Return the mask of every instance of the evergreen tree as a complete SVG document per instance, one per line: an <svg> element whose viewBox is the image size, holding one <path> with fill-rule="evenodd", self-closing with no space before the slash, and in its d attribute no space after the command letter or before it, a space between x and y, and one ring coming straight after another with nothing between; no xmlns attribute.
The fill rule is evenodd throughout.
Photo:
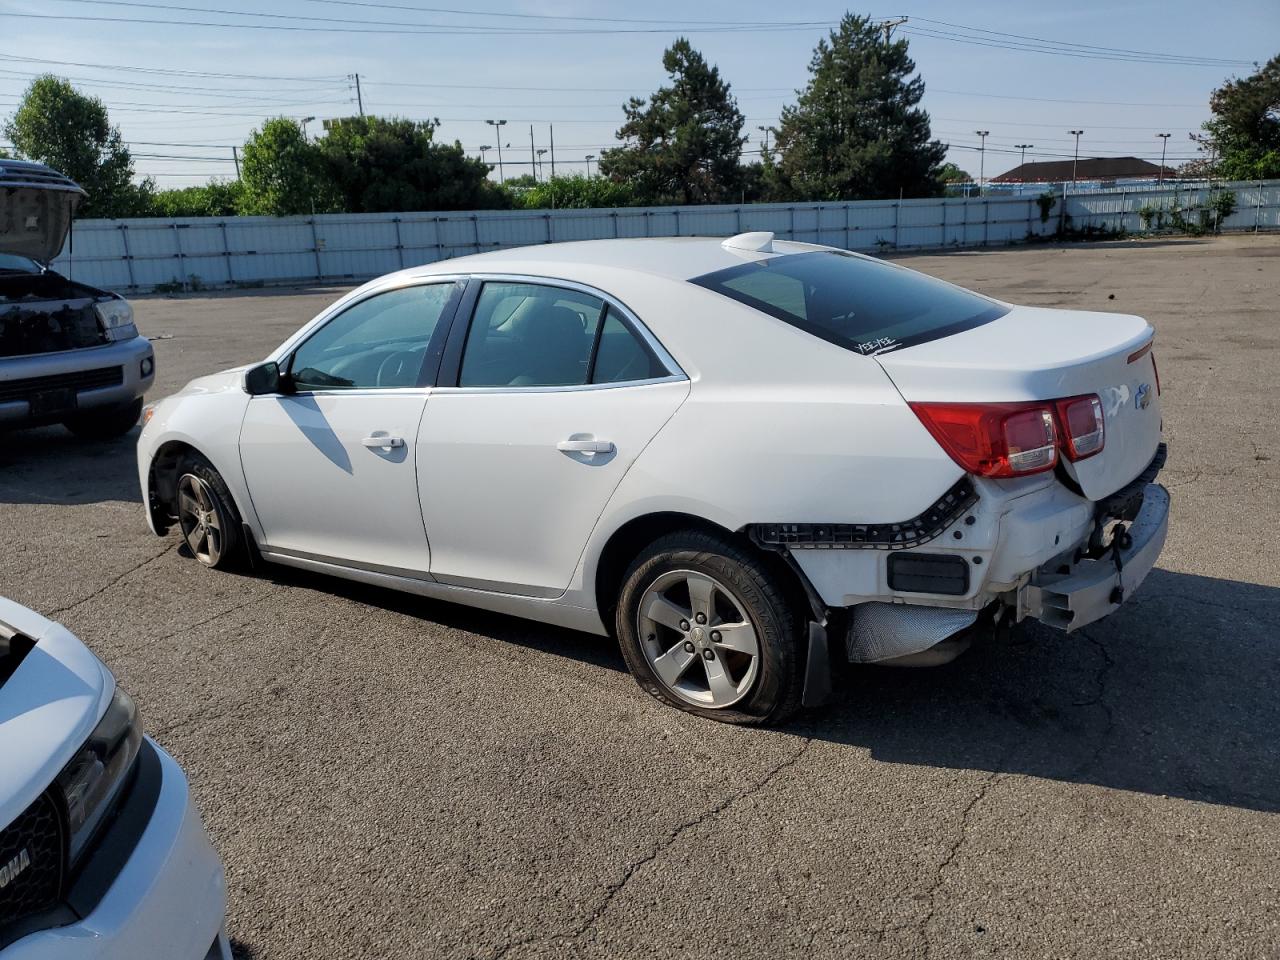
<svg viewBox="0 0 1280 960"><path fill-rule="evenodd" d="M604 177L629 184L640 202L686 204L731 201L738 198L740 186L739 158L745 139L741 132L745 120L718 69L710 64L682 37L665 52L662 62L672 81L647 99L633 98L623 107L627 119L616 135L625 145L602 152L599 170Z"/></svg>
<svg viewBox="0 0 1280 960"><path fill-rule="evenodd" d="M797 105L784 108L777 134L780 177L794 198L810 200L846 200L933 196L941 193L940 169L947 147L932 138L928 114L918 106L924 93L924 81L917 76L904 39L885 44L879 26L864 17L846 13L837 29L819 43L810 62L810 82L799 94Z"/></svg>

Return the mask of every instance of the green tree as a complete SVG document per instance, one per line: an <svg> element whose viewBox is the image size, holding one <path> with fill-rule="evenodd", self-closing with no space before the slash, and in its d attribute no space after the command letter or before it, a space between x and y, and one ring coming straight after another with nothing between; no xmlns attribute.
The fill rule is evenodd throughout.
<svg viewBox="0 0 1280 960"><path fill-rule="evenodd" d="M73 179L85 189L88 195L76 212L83 217L122 217L144 215L148 212L152 187L150 180L134 182L133 162L117 127L111 125L106 108L99 99L80 93L69 82L49 74L34 80L26 90L15 113L4 125L3 131L21 157L46 164Z"/></svg>
<svg viewBox="0 0 1280 960"><path fill-rule="evenodd" d="M244 190L242 181L221 181L211 180L208 184L176 189L156 191L152 199L152 215L164 217L223 217L236 215L242 211L244 201L243 194Z"/></svg>
<svg viewBox="0 0 1280 960"><path fill-rule="evenodd" d="M784 108L776 137L781 179L797 199L840 200L933 196L940 194L939 170L947 148L931 137L929 117L919 106L925 88L908 53L905 39L885 44L880 27L864 17L846 13L837 29L818 43L809 66L810 79L795 105Z"/></svg>
<svg viewBox="0 0 1280 960"><path fill-rule="evenodd" d="M528 209L569 208L606 208L632 205L636 203L635 191L629 182L617 182L604 177L590 177L580 174L566 176L558 176L525 187L516 194L516 205Z"/></svg>
<svg viewBox="0 0 1280 960"><path fill-rule="evenodd" d="M948 162L942 165L938 172L938 178L943 184L973 182L973 178L971 174L964 170L954 163Z"/></svg>
<svg viewBox="0 0 1280 960"><path fill-rule="evenodd" d="M670 85L662 87L646 100L632 97L623 108L626 118L616 137L626 145L601 152L600 171L603 177L630 184L642 203L709 203L738 199L740 188L740 152L745 140L741 132L745 120L721 75L682 37L664 53L663 64L671 79Z"/></svg>
<svg viewBox="0 0 1280 960"><path fill-rule="evenodd" d="M1212 118L1203 124L1207 141L1217 149L1218 161L1214 174L1229 180L1267 179L1280 177L1280 55L1276 55L1248 78L1230 80L1212 93L1210 100Z"/></svg>
<svg viewBox="0 0 1280 960"><path fill-rule="evenodd" d="M488 182L489 165L466 155L459 143L443 144L433 141L438 121L415 121L401 118L355 117L328 122L326 135L317 143L324 173L346 212L380 212L422 210L450 210L502 206L504 195Z"/></svg>
<svg viewBox="0 0 1280 960"><path fill-rule="evenodd" d="M331 212L338 209L335 193L325 171L319 148L308 140L301 125L290 118L278 117L266 121L251 133L243 148L241 175L243 184L241 212L245 214L279 216Z"/></svg>

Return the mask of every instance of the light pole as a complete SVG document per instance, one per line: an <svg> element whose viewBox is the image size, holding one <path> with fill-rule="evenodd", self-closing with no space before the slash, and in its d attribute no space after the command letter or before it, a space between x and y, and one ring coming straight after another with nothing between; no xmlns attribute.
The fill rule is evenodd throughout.
<svg viewBox="0 0 1280 960"><path fill-rule="evenodd" d="M1025 151L1030 148L1034 148L1034 144L1019 144L1014 146L1021 151L1019 167L1025 166ZM1022 194L1025 181L1025 172L1022 172L1022 178L1019 182L1019 187L1018 194Z"/></svg>
<svg viewBox="0 0 1280 960"><path fill-rule="evenodd" d="M592 175L591 170L591 161L594 160L596 155L586 155L585 158L587 165L587 175L589 179Z"/></svg>
<svg viewBox="0 0 1280 960"><path fill-rule="evenodd" d="M1171 135L1170 133L1159 133L1156 136L1162 139L1162 151L1157 185L1159 188L1162 184L1165 167L1165 160L1167 148L1167 142Z"/></svg>
<svg viewBox="0 0 1280 960"><path fill-rule="evenodd" d="M1085 132L1082 130L1069 130L1067 132L1075 137L1075 150L1073 160L1072 191L1074 195L1077 179L1077 171L1079 147L1079 138Z"/></svg>
<svg viewBox="0 0 1280 960"><path fill-rule="evenodd" d="M765 125L758 125L757 129L763 133L763 153L766 154L769 152L769 140L770 128Z"/></svg>
<svg viewBox="0 0 1280 960"><path fill-rule="evenodd" d="M502 146L501 141L502 137L500 127L506 124L507 120L486 120L486 123L494 127L496 136L499 162L500 183L504 183L505 181L502 159Z"/></svg>
<svg viewBox="0 0 1280 960"><path fill-rule="evenodd" d="M984 195L985 191L984 183L985 161L985 139L989 134L989 130L978 130L974 132L981 138L980 145L980 167L979 188L980 196Z"/></svg>
<svg viewBox="0 0 1280 960"><path fill-rule="evenodd" d="M545 148L536 149L536 157L535 180L537 180L541 175L543 164L542 157L549 151Z"/></svg>
<svg viewBox="0 0 1280 960"><path fill-rule="evenodd" d="M487 164L487 160L486 156L487 150L492 149L492 145L481 145L478 149L481 155L482 162Z"/></svg>
<svg viewBox="0 0 1280 960"><path fill-rule="evenodd" d="M308 116L301 119L300 123L304 137L304 141L309 141L309 137L307 129L307 124L315 120L315 116Z"/></svg>

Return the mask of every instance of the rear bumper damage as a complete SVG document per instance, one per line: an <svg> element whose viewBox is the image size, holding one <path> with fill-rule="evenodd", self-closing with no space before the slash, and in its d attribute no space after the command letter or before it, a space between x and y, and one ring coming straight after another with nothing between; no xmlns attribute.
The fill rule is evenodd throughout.
<svg viewBox="0 0 1280 960"><path fill-rule="evenodd" d="M1164 545L1169 524L1170 498L1164 487L1154 483L1145 486L1141 507L1130 524L1118 526L1113 532L1111 545L1100 557L1075 559L1070 556L1051 561L1033 573L1032 582L1017 593L1017 620L1031 617L1069 633L1096 621L1115 611L1139 586L1153 567Z"/></svg>

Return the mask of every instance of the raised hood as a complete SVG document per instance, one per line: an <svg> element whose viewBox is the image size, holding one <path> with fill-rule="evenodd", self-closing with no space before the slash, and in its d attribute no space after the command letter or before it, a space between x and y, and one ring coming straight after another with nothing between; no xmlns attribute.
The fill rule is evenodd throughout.
<svg viewBox="0 0 1280 960"><path fill-rule="evenodd" d="M0 640L10 643L15 633L36 642L7 679L0 678L0 828L10 823L45 790L90 735L106 709L115 688L113 676L77 638L61 626L13 602L0 598Z"/></svg>
<svg viewBox="0 0 1280 960"><path fill-rule="evenodd" d="M23 256L46 265L56 258L63 248L76 209L85 194L84 190L68 178L44 165L22 161L0 159L0 252Z"/></svg>
<svg viewBox="0 0 1280 960"><path fill-rule="evenodd" d="M1155 333L1140 316L1015 306L1004 316L973 329L908 348L882 353L875 357L908 402L996 402L1057 399L1096 393L1103 403L1106 441L1101 453L1075 463L1063 461L1066 470L1090 499L1101 499L1137 477L1154 457L1161 434L1161 412L1152 351L1148 347Z"/></svg>

